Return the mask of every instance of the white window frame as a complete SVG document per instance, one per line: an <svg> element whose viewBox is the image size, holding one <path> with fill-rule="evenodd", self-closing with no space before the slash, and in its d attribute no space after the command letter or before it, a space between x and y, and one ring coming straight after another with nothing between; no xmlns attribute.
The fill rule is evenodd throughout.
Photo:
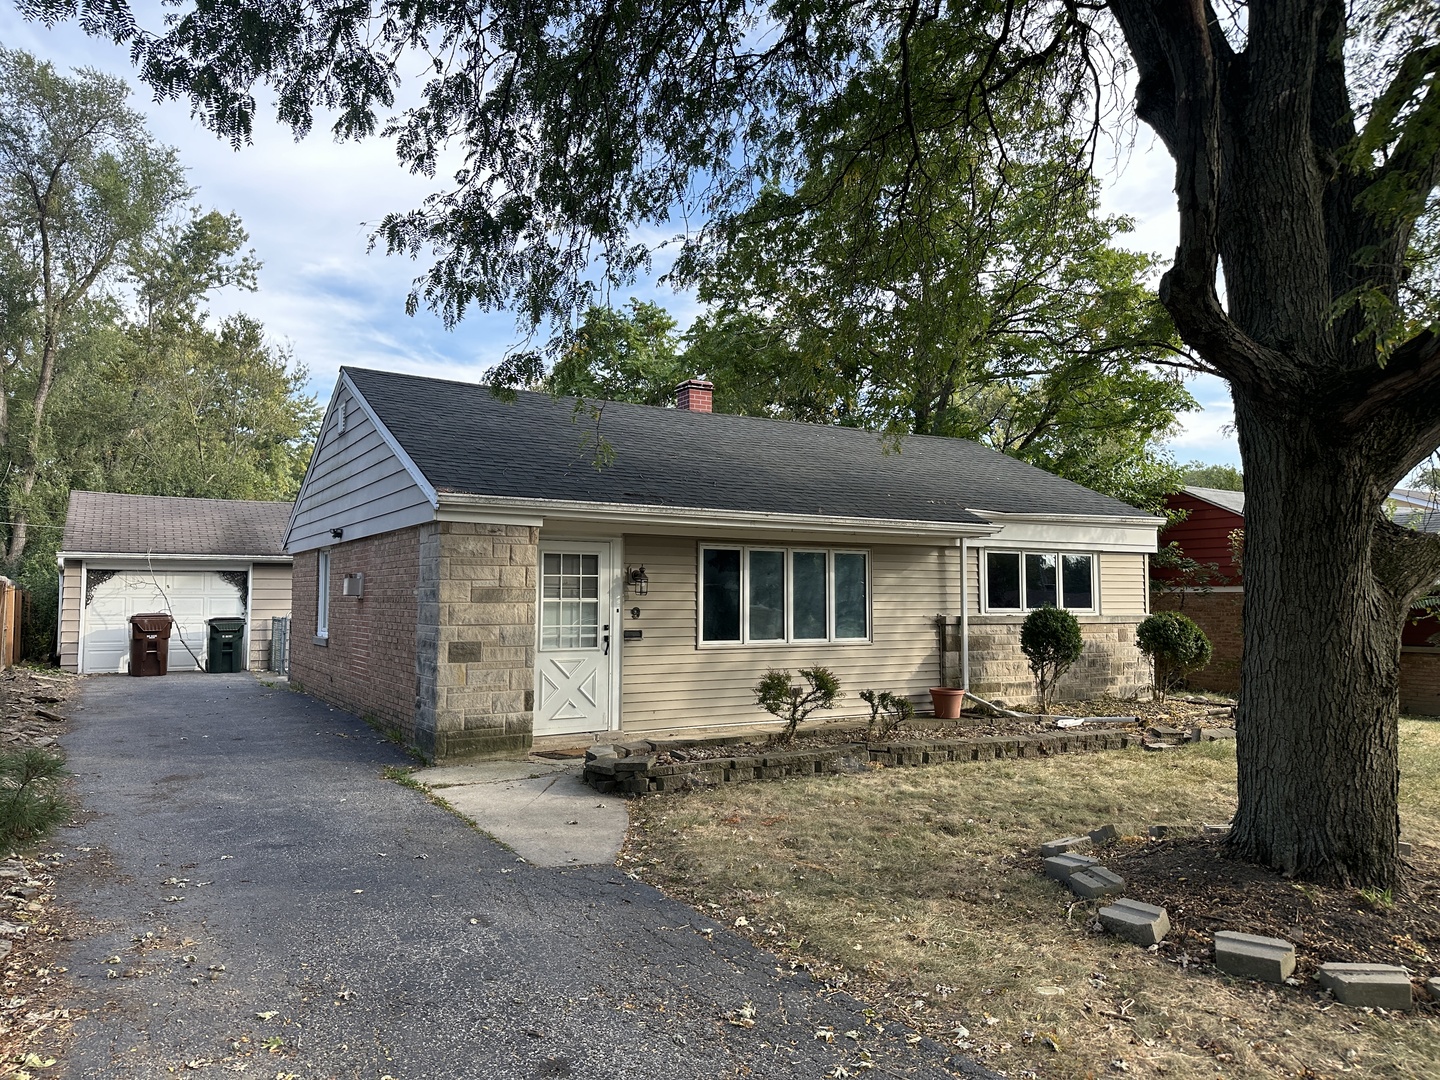
<svg viewBox="0 0 1440 1080"><path fill-rule="evenodd" d="M995 547L979 549L979 571L983 614L1008 615L1024 615L1035 609L1028 604L1025 570L1025 555L1047 555L1056 557L1058 606L1077 614L1098 614L1100 610L1100 553L1092 550L1069 550L1062 548L1044 548L1037 545L1023 548L1001 548ZM991 554L1018 556L1020 561L1020 584L1021 604L1020 608L1001 608L990 605L988 561ZM1089 556L1091 579L1091 606L1082 608L1064 604L1063 557L1068 556Z"/></svg>
<svg viewBox="0 0 1440 1080"><path fill-rule="evenodd" d="M316 627L315 636L317 640L327 641L329 634L328 619L329 615L330 557L330 549L322 549L317 552L317 564Z"/></svg>
<svg viewBox="0 0 1440 1080"><path fill-rule="evenodd" d="M696 596L696 643L699 648L754 648L817 645L851 646L872 644L874 637L874 560L870 549L800 544L789 546L759 543L749 544L718 541L700 543L697 547ZM707 550L739 551L740 555L740 640L710 641L703 638L705 624L703 571L704 555ZM785 559L784 637L752 640L750 636L750 555L751 551L782 552ZM826 557L826 638L795 638L793 624L793 603L794 585L793 556L795 552L824 553ZM867 633L865 637L836 638L835 555L862 555L865 560L865 600Z"/></svg>

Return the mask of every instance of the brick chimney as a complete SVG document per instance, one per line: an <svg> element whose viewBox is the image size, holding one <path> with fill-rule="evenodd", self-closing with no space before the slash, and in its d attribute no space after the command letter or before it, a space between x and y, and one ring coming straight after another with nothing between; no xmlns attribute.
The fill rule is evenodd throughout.
<svg viewBox="0 0 1440 1080"><path fill-rule="evenodd" d="M690 379L678 385L675 391L677 409L696 412L712 413L713 383L699 379Z"/></svg>

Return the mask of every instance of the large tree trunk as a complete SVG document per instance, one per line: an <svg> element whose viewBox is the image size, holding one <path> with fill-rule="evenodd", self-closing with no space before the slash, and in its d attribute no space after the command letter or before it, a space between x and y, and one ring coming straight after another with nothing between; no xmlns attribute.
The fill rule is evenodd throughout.
<svg viewBox="0 0 1440 1080"><path fill-rule="evenodd" d="M1422 537L1389 523L1382 512L1388 491L1440 443L1440 340L1425 332L1389 351L1358 296L1398 308L1409 237L1440 172L1432 141L1399 140L1382 165L1354 152L1358 135L1344 62L1347 10L1344 0L1280 0L1247 7L1248 25L1231 40L1207 0L1110 0L1140 71L1136 110L1158 133L1175 159L1181 242L1159 292L1185 341L1231 383L1246 479L1244 649L1238 722L1239 807L1230 838L1235 851L1288 874L1384 887L1398 878L1398 673L1401 624L1413 599L1440 576L1440 537ZM1440 96L1432 93L1419 125L1435 123ZM1215 285L1222 261L1226 293L1223 305Z"/></svg>
<svg viewBox="0 0 1440 1080"><path fill-rule="evenodd" d="M1236 417L1245 465L1244 647L1237 723L1239 808L1232 832L1232 846L1245 857L1301 877L1365 883L1391 882L1397 875L1398 812L1397 698L1401 627L1406 611L1375 561L1384 492L1366 456L1335 439L1333 425L1317 424L1302 401L1290 410L1259 407L1240 391L1236 396Z"/></svg>

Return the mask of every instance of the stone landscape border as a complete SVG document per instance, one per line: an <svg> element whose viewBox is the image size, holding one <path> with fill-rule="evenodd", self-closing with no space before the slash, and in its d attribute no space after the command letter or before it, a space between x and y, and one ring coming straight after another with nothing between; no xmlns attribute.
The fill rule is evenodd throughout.
<svg viewBox="0 0 1440 1080"><path fill-rule="evenodd" d="M1126 749L1142 745L1142 734L1137 731L1058 732L1041 734L847 743L800 749L762 748L753 753L675 760L693 750L745 745L744 735L692 741L643 740L589 749L582 779L601 793L649 794L673 792L730 783L852 772L875 766L919 766L954 762L1004 760Z"/></svg>

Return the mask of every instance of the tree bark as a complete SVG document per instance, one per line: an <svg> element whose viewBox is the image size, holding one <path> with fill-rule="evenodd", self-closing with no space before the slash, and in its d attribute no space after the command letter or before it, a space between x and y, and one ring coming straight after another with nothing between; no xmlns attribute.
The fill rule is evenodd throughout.
<svg viewBox="0 0 1440 1080"><path fill-rule="evenodd" d="M1244 857L1303 878L1370 884L1392 883L1398 876L1398 683L1401 628L1409 607L1375 565L1381 493L1373 464L1308 414L1304 401L1288 409L1267 408L1236 392L1236 418L1245 466L1244 644L1237 728L1239 807L1231 832L1233 848Z"/></svg>

